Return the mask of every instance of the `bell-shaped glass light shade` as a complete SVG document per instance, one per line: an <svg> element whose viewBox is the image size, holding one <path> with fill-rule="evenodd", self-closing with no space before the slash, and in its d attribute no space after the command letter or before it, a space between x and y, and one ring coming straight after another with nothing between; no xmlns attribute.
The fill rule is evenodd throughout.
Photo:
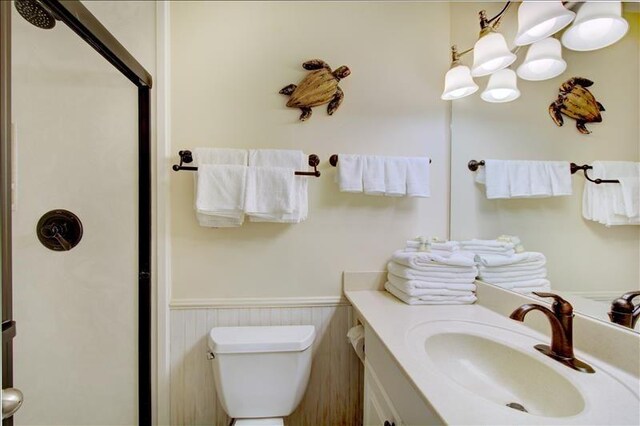
<svg viewBox="0 0 640 426"><path fill-rule="evenodd" d="M562 35L562 44L569 49L579 51L590 51L606 47L620 40L626 33L629 27L628 22L621 16L622 10L622 5L620 1L589 1L582 4L577 13L576 19L571 27Z"/></svg>
<svg viewBox="0 0 640 426"><path fill-rule="evenodd" d="M522 79L535 81L551 79L561 74L566 70L567 66L566 62L562 58L562 48L561 43L556 39L550 37L533 43L529 48L525 60L517 69L517 75Z"/></svg>
<svg viewBox="0 0 640 426"><path fill-rule="evenodd" d="M491 75L486 89L482 92L481 97L485 101L493 103L501 103L513 101L520 96L520 92L517 87L517 77L515 72L510 69L504 69L498 71Z"/></svg>
<svg viewBox="0 0 640 426"><path fill-rule="evenodd" d="M475 77L484 76L507 67L516 60L517 56L508 49L507 44L504 38L501 34L495 32L491 32L481 37L475 44L474 49L474 59L471 74Z"/></svg>
<svg viewBox="0 0 640 426"><path fill-rule="evenodd" d="M451 100L463 98L476 92L479 87L472 79L469 67L462 65L457 65L449 70L446 74L445 79L445 87L440 99Z"/></svg>
<svg viewBox="0 0 640 426"><path fill-rule="evenodd" d="M575 13L565 8L561 1L523 1L518 10L518 32L515 39L515 44L520 46L527 45L546 38L554 34L569 24L575 18Z"/></svg>

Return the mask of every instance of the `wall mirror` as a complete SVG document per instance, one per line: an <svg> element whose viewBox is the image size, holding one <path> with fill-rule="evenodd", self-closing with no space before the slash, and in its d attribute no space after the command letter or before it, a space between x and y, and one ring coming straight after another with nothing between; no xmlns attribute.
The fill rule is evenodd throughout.
<svg viewBox="0 0 640 426"><path fill-rule="evenodd" d="M597 222L583 218L583 192L586 180L581 170L572 176L573 195L562 197L488 200L483 186L475 182L476 172L469 171L468 162L473 159L528 160L555 160L586 164L596 161L640 161L640 84L640 9L638 3L622 3L622 15L629 24L628 32L622 39L607 47L591 51L577 51L562 47L562 56L567 65L566 70L556 77L541 81L516 80L521 97L513 101L500 103L484 101L481 95L489 83L489 76L473 78L480 89L474 94L452 101L451 206L451 238L457 240L475 238L492 239L503 234L519 236L526 251L544 252L552 291L561 295L571 302L578 312L609 322L608 314L613 300L628 292L640 290L640 226L605 226ZM550 116L549 106L557 98L559 86L572 77L585 77L595 82L589 89L605 107L602 122L586 124L591 134L579 133L574 120L565 117L563 127L557 126ZM484 8L490 18L499 12L505 3L474 3L452 3L452 42L458 45L461 52L478 41L478 12ZM518 30L518 3L514 3L504 15L499 30L512 49ZM525 46L518 52L518 58L510 68L515 71L525 58L529 46ZM584 4L570 2L564 5L577 13ZM472 68L473 54L463 56L462 62ZM559 40L566 29L553 36ZM633 301L640 305L640 296ZM634 329L640 328L639 320Z"/></svg>

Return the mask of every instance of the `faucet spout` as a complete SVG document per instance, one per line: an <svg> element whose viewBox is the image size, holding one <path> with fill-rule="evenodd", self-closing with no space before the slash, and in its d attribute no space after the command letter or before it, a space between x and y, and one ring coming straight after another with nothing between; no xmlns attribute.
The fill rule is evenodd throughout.
<svg viewBox="0 0 640 426"><path fill-rule="evenodd" d="M534 294L540 297L550 297L555 298L551 309L538 304L526 304L519 307L511 313L510 318L522 322L528 313L537 310L544 314L548 320L551 328L551 345L535 345L535 349L556 360L576 370L589 373L596 372L589 365L575 358L573 349L572 330L573 308L569 302L554 294L550 293L538 293L534 292Z"/></svg>

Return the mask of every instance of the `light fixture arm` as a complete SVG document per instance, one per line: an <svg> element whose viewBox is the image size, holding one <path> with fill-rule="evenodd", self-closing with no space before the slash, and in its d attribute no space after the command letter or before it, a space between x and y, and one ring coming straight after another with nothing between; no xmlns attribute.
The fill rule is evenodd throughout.
<svg viewBox="0 0 640 426"><path fill-rule="evenodd" d="M452 45L451 48L451 67L453 67L459 64L461 59L464 55L473 51L473 47L470 48L461 52L458 52L457 47L457 45Z"/></svg>
<svg viewBox="0 0 640 426"><path fill-rule="evenodd" d="M505 5L499 13L492 17L493 18L488 19L486 15L486 10L482 10L479 12L480 28L481 28L480 37L498 29L500 25L502 18L507 11L511 5L512 1L507 1Z"/></svg>

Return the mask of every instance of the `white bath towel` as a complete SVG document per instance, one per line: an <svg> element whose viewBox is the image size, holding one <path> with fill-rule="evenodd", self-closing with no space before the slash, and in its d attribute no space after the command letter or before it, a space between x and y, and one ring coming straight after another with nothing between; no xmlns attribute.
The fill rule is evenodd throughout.
<svg viewBox="0 0 640 426"><path fill-rule="evenodd" d="M409 290L416 289L414 290L423 289L445 290L464 291L476 291L476 285L472 282L461 283L443 282L437 282L417 280L404 278L395 275L389 272L387 275L387 280L398 288L408 290L405 292L409 293Z"/></svg>
<svg viewBox="0 0 640 426"><path fill-rule="evenodd" d="M453 305L472 304L477 300L476 296L430 296L412 297L394 287L388 283L386 283L385 288L388 292L405 303L412 305Z"/></svg>
<svg viewBox="0 0 640 426"><path fill-rule="evenodd" d="M438 255L431 252L407 252L403 250L396 250L392 256L392 260L399 264L418 269L438 265L454 266L469 267L475 269L475 262L473 254L461 251L453 252L447 256Z"/></svg>
<svg viewBox="0 0 640 426"><path fill-rule="evenodd" d="M247 173L247 166L235 165L214 165L204 164L199 166L197 177L197 188L195 205L198 219L201 226L214 227L232 227L239 226L243 223Z"/></svg>
<svg viewBox="0 0 640 426"><path fill-rule="evenodd" d="M583 197L583 218L598 222L606 226L623 225L636 225L640 224L640 216L628 217L625 203L625 199L622 188L622 184L616 183L608 183L596 184L592 182L585 182ZM593 169L590 173L592 178L625 180L625 178L638 178L640 174L639 167L639 163L616 161L595 161L592 163Z"/></svg>
<svg viewBox="0 0 640 426"><path fill-rule="evenodd" d="M412 197L430 197L430 159L427 157L407 157L407 170L406 174L407 178L407 196Z"/></svg>
<svg viewBox="0 0 640 426"><path fill-rule="evenodd" d="M492 254L480 254L476 256L476 259L481 266L490 267L503 267L515 265L537 264L546 264L546 258L543 253L537 252L524 252L520 253L517 253L509 257L490 255Z"/></svg>
<svg viewBox="0 0 640 426"><path fill-rule="evenodd" d="M384 195L385 191L385 158L381 156L364 156L363 179L363 186L365 194L372 195Z"/></svg>
<svg viewBox="0 0 640 426"><path fill-rule="evenodd" d="M306 158L303 152L298 150L282 150L265 149L261 150L253 150L249 151L249 166L279 167L291 169L293 176L292 208L291 212L282 213L273 215L253 215L249 218L253 222L299 223L307 219L308 213L308 177L294 175L295 171L302 170L306 170L307 166L306 162Z"/></svg>
<svg viewBox="0 0 640 426"><path fill-rule="evenodd" d="M476 176L476 181L485 184L487 199L524 198L533 198L572 195L572 183L569 163L564 161L539 161L485 160L485 167Z"/></svg>
<svg viewBox="0 0 640 426"><path fill-rule="evenodd" d="M284 215L293 213L294 204L294 169L279 167L247 167L246 192L244 209L246 214L267 221L276 221Z"/></svg>
<svg viewBox="0 0 640 426"><path fill-rule="evenodd" d="M384 157L385 177L385 195L395 197L405 196L407 191L407 159L404 157Z"/></svg>
<svg viewBox="0 0 640 426"><path fill-rule="evenodd" d="M195 148L193 151L193 155L194 165L200 167L198 166L206 164L229 165L248 165L248 151L244 149L212 148Z"/></svg>
<svg viewBox="0 0 640 426"><path fill-rule="evenodd" d="M477 275L475 268L470 268L470 272L424 272L393 262L388 262L387 267L389 272L396 276L412 280L427 281L441 283L445 282L450 283L461 283L466 284L473 283Z"/></svg>
<svg viewBox="0 0 640 426"><path fill-rule="evenodd" d="M407 294L407 295L417 297L429 295L440 296L473 296L475 295L473 290L463 290L455 289L455 290L444 288L416 288L406 284L407 283L399 283L394 279L392 282L391 278L388 282L399 290Z"/></svg>
<svg viewBox="0 0 640 426"><path fill-rule="evenodd" d="M363 179L364 157L360 155L344 154L339 154L339 161L337 167L337 181L341 192L349 192L358 193L363 192Z"/></svg>

